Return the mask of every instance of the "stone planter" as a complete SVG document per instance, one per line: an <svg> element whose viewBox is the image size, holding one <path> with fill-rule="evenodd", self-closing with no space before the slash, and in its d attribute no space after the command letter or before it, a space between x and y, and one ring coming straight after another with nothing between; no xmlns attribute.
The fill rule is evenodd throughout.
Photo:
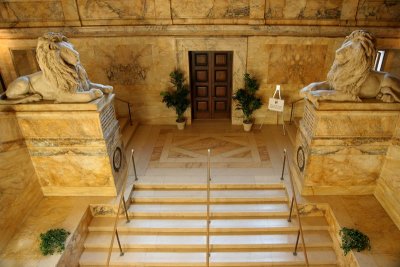
<svg viewBox="0 0 400 267"><path fill-rule="evenodd" d="M243 122L244 131L246 132L250 132L252 127L253 123L245 123Z"/></svg>
<svg viewBox="0 0 400 267"><path fill-rule="evenodd" d="M185 119L183 122L180 122L176 121L178 130L184 130L186 121Z"/></svg>

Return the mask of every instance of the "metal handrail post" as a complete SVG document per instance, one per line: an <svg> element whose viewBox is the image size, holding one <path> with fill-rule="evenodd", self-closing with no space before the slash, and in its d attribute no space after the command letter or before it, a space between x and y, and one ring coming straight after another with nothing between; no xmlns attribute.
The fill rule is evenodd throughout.
<svg viewBox="0 0 400 267"><path fill-rule="evenodd" d="M296 241L295 248L293 254L295 256L297 256L297 251L298 245L300 234L300 230L299 228Z"/></svg>
<svg viewBox="0 0 400 267"><path fill-rule="evenodd" d="M289 124L291 125L292 124L292 120L294 111L294 104L296 103L292 102L291 106L291 110Z"/></svg>
<svg viewBox="0 0 400 267"><path fill-rule="evenodd" d="M129 223L130 221L127 210L124 195L123 198L123 203L125 214L127 220L126 223Z"/></svg>
<svg viewBox="0 0 400 267"><path fill-rule="evenodd" d="M285 168L286 158L287 156L286 149L284 149L284 157L282 169L281 178L279 179L284 180L284 174Z"/></svg>
<svg viewBox="0 0 400 267"><path fill-rule="evenodd" d="M115 232L117 240L117 241L119 248L120 252L120 256L124 256L124 252L123 252L120 241L117 229L116 228Z"/></svg>
<svg viewBox="0 0 400 267"><path fill-rule="evenodd" d="M304 239L304 235L302 227L299 209L296 197L296 193L295 191L294 184L291 172L290 166L288 166L290 182L293 196L293 202L296 209L296 213L298 222L300 235L302 243L305 261L307 267L309 266L309 263L307 254L306 247ZM293 255L296 255L297 253L297 241L296 243L295 250L296 254ZM290 164L288 160L288 165ZM283 150L286 151L286 150L287 149Z"/></svg>
<svg viewBox="0 0 400 267"><path fill-rule="evenodd" d="M118 202L118 205L116 215L114 222L112 234L106 262L106 266L109 266L110 264L111 256L113 248L114 242L114 238L116 235L120 251L120 256L122 256L124 255L120 242L117 230L117 225L121 207L121 202L124 202L124 207L126 211L125 203L124 194L126 187L128 175L128 172L123 181L123 182L121 190L121 196Z"/></svg>
<svg viewBox="0 0 400 267"><path fill-rule="evenodd" d="M132 126L133 125L132 120L131 112L130 103L127 103L129 116L130 126Z"/></svg>
<svg viewBox="0 0 400 267"><path fill-rule="evenodd" d="M289 217L288 218L288 222L291 222L291 218L292 214L294 201L294 197L292 197L290 209Z"/></svg>
<svg viewBox="0 0 400 267"><path fill-rule="evenodd" d="M134 152L135 152L133 148L132 150L131 157L134 171L135 179L135 181L138 181L138 177L137 175L135 161L134 156Z"/></svg>
<svg viewBox="0 0 400 267"><path fill-rule="evenodd" d="M208 149L207 158L207 233L206 240L207 248L206 261L207 267L209 267L210 253L210 183L211 179L210 170L210 157L211 151L212 150Z"/></svg>

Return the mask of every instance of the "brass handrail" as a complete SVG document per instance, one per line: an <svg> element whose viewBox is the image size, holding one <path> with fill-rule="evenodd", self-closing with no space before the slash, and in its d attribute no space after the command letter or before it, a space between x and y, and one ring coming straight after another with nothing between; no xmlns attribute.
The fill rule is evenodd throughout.
<svg viewBox="0 0 400 267"><path fill-rule="evenodd" d="M300 98L302 99L299 99L295 101L294 100L291 104L291 108L290 117L289 124L292 124L293 120L293 115L295 107L294 105L299 102L304 100L304 98Z"/></svg>
<svg viewBox="0 0 400 267"><path fill-rule="evenodd" d="M207 156L207 213L206 218L207 216L207 230L206 243L207 247L206 256L206 261L207 267L209 267L210 253L210 183L211 179L210 172L210 157L211 151L212 150L208 149Z"/></svg>
<svg viewBox="0 0 400 267"><path fill-rule="evenodd" d="M114 98L117 100L123 102L127 104L127 106L129 117L129 121L131 126L133 125L131 111L131 105L133 105L129 102L124 100L117 97Z"/></svg>
<svg viewBox="0 0 400 267"><path fill-rule="evenodd" d="M292 201L290 210L290 214L288 219L289 223L291 220L291 216L293 207L293 203L296 209L297 218L299 227L295 248L293 254L297 256L297 249L299 238L300 237L301 237L303 250L306 266L308 267L309 265L304 237L301 221L299 209L296 197L296 194L293 181L289 160L287 162L289 171L289 175L291 186L293 196L292 197ZM286 149L284 149L285 159L287 154Z"/></svg>
<svg viewBox="0 0 400 267"><path fill-rule="evenodd" d="M114 243L114 239L117 235L117 239L120 250L120 255L122 256L125 254L122 250L117 229L117 224L120 212L122 202L123 204L124 202L124 207L126 216L127 218L127 222L129 222L129 218L127 212L125 204L124 192L125 192L127 180L129 173L129 168L124 179L121 191L121 196L119 202L117 211L114 223L109 249L108 253L107 258L106 266L109 266ZM132 148L131 154L131 158L133 158L134 151Z"/></svg>

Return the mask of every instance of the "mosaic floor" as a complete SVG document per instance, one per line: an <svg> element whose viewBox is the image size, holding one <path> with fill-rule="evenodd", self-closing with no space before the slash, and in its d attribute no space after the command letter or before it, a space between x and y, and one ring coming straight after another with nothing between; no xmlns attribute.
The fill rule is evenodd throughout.
<svg viewBox="0 0 400 267"><path fill-rule="evenodd" d="M182 168L205 167L207 163L207 149L211 148L211 159L213 167L233 168L258 167L270 167L271 163L266 142L261 134L253 133L191 133L179 132L169 129L161 129L153 150L149 164L149 168Z"/></svg>

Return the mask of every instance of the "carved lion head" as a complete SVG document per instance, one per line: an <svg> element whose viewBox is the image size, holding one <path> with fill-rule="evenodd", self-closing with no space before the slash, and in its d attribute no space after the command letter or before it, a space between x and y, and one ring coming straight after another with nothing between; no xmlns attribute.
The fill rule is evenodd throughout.
<svg viewBox="0 0 400 267"><path fill-rule="evenodd" d="M73 92L89 90L89 81L85 70L80 62L79 54L65 36L60 33L50 32L39 38L36 50L37 59L39 66L48 82L56 88L65 92L73 93Z"/></svg>
<svg viewBox="0 0 400 267"><path fill-rule="evenodd" d="M369 32L362 30L358 30L353 32L348 36L345 39L340 48L336 50L335 59L331 68L327 76L327 80L332 88L339 91L344 91L353 95L358 95L361 86L367 78L373 66L376 51L375 46L376 42L374 37Z"/></svg>

